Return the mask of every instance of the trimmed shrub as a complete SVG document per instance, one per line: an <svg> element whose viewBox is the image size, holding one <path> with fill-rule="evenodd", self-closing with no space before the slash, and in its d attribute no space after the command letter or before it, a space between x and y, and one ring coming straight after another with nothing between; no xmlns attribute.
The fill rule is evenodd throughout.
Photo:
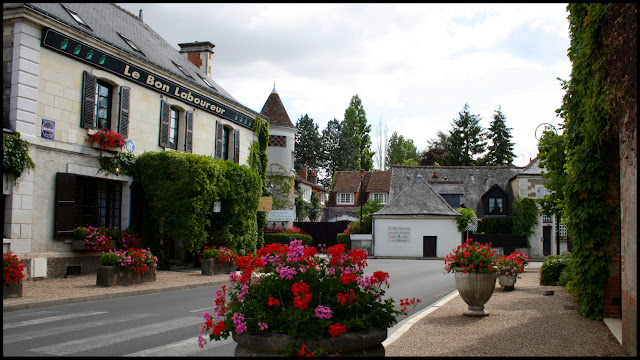
<svg viewBox="0 0 640 360"><path fill-rule="evenodd" d="M337 242L338 244L342 244L344 245L346 250L351 250L351 247L350 234L344 233L338 233L336 236Z"/></svg>
<svg viewBox="0 0 640 360"><path fill-rule="evenodd" d="M481 220L478 224L478 230L474 233L483 234L511 234L513 225L512 219L498 219L486 218Z"/></svg>
<svg viewBox="0 0 640 360"><path fill-rule="evenodd" d="M577 276L576 267L575 261L572 256L571 256L566 266L559 277L558 284L559 286L563 286L566 290L570 292L571 285L575 280Z"/></svg>
<svg viewBox="0 0 640 360"><path fill-rule="evenodd" d="M117 260L118 258L116 254L109 252L105 253L104 253L100 259L100 265L103 266L114 266L118 265L118 261Z"/></svg>
<svg viewBox="0 0 640 360"><path fill-rule="evenodd" d="M301 240L304 245L309 246L313 246L313 240L312 236L308 234L304 234L276 233L264 233L265 244L279 243L284 245L288 245L292 240Z"/></svg>
<svg viewBox="0 0 640 360"><path fill-rule="evenodd" d="M540 271L540 285L547 285L555 286L559 285L559 280L562 273L569 263L571 258L571 254L564 254L562 255L549 255L544 261Z"/></svg>

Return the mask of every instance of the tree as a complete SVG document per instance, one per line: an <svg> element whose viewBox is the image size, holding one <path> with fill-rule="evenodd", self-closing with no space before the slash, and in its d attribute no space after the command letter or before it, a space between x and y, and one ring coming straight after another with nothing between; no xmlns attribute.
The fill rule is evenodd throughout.
<svg viewBox="0 0 640 360"><path fill-rule="evenodd" d="M462 110L459 114L459 118L453 120L453 129L449 131L447 151L447 165L454 166L469 166L476 165L475 155L481 154L485 151L486 143L484 140L484 130L479 123L481 119L479 115L470 114L469 106L466 102Z"/></svg>
<svg viewBox="0 0 640 360"><path fill-rule="evenodd" d="M340 151L336 151L339 149L341 134L341 125L339 121L335 119L328 121L326 128L322 132L322 153L321 155L323 167L326 173L326 177L320 180L323 187L330 189L334 173L338 170L342 161L341 158L345 155Z"/></svg>
<svg viewBox="0 0 640 360"><path fill-rule="evenodd" d="M321 213L322 209L320 203L320 196L318 192L314 190L312 190L311 197L311 202L308 211L309 220L313 222L317 220L318 215Z"/></svg>
<svg viewBox="0 0 640 360"><path fill-rule="evenodd" d="M513 159L515 158L515 154L513 153L514 145L511 141L512 136L510 132L513 128L508 128L505 123L506 117L501 111L501 106L493 116L493 119L487 132L487 137L492 140L492 144L487 147L488 154L479 162L483 165L494 166L509 165L513 165Z"/></svg>
<svg viewBox="0 0 640 360"><path fill-rule="evenodd" d="M566 161L565 146L565 138L564 134L559 135L552 131L544 131L538 144L540 164L539 166L543 169L541 174L544 179L551 179L543 185L549 190L549 194L538 200L541 207L541 212L547 216L562 213L564 200L563 189L566 183L566 174L564 169Z"/></svg>
<svg viewBox="0 0 640 360"><path fill-rule="evenodd" d="M309 215L311 204L303 199L302 195L299 195L299 196L295 198L296 221L297 221L301 222L306 220L306 219Z"/></svg>
<svg viewBox="0 0 640 360"><path fill-rule="evenodd" d="M348 171L354 171L362 168L366 171L372 170L373 166L373 157L374 153L371 149L371 142L370 135L371 127L367 123L366 115L360 99L358 95L354 95L351 99L348 107L345 111L344 119L341 125L342 132L341 133L339 151L345 154L344 163L340 164L339 170Z"/></svg>
<svg viewBox="0 0 640 360"><path fill-rule="evenodd" d="M377 158L378 168L380 170L386 169L387 167L385 163L385 157L387 152L386 147L388 143L388 130L387 125L382 123L382 118L380 118L378 124L376 131L377 143L377 149L376 154Z"/></svg>
<svg viewBox="0 0 640 360"><path fill-rule="evenodd" d="M402 135L398 135L397 132L394 132L388 142L385 163L389 167L395 164L413 164L417 165L419 159L417 149L412 139L405 139Z"/></svg>
<svg viewBox="0 0 640 360"><path fill-rule="evenodd" d="M322 154L322 140L318 131L318 125L313 122L315 121L306 114L297 121L296 125L298 132L295 137L294 164L295 169L299 169L300 164L305 164L311 169L319 169L322 164L322 157L317 155Z"/></svg>
<svg viewBox="0 0 640 360"><path fill-rule="evenodd" d="M441 131L438 131L436 138L428 140L428 146L427 150L423 151L420 157L419 164L422 166L427 166L438 165L447 166L448 151L449 145L449 139L448 135Z"/></svg>

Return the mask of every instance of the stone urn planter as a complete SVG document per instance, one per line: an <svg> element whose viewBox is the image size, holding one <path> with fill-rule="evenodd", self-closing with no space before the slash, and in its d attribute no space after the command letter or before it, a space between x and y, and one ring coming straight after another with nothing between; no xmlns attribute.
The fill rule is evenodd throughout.
<svg viewBox="0 0 640 360"><path fill-rule="evenodd" d="M484 309L484 306L491 297L494 291L497 275L497 270L490 271L485 273L473 272L464 273L462 268L455 268L455 280L458 291L461 297L468 306L468 310L464 311L464 315L477 317L489 315Z"/></svg>
<svg viewBox="0 0 640 360"><path fill-rule="evenodd" d="M206 275L209 276L221 274L227 274L235 271L235 262L227 261L220 264L216 263L216 259L201 259L201 267L202 275Z"/></svg>
<svg viewBox="0 0 640 360"><path fill-rule="evenodd" d="M3 299L17 297L22 297L22 293L23 285L22 279L17 280L19 281L13 282L9 282L3 281Z"/></svg>
<svg viewBox="0 0 640 360"><path fill-rule="evenodd" d="M117 286L115 285L125 286L148 282L155 282L157 277L157 267L155 266L151 268L147 271L141 274L138 273L130 269L113 266L99 266L97 269L96 285L104 287Z"/></svg>
<svg viewBox="0 0 640 360"><path fill-rule="evenodd" d="M303 343L315 352L320 348L330 354L337 354L351 356L385 356L385 351L382 343L387 337L387 329L375 328L370 330L350 333L345 333L333 338L329 337L325 338L308 340ZM249 334L245 332L240 334L233 332L232 337L237 344L235 351L235 357L254 356L285 356L287 345L292 341L298 340L287 334Z"/></svg>
<svg viewBox="0 0 640 360"><path fill-rule="evenodd" d="M498 281L499 283L502 287L504 291L512 291L514 288L515 284L517 281L517 275L505 275L502 274L498 275Z"/></svg>

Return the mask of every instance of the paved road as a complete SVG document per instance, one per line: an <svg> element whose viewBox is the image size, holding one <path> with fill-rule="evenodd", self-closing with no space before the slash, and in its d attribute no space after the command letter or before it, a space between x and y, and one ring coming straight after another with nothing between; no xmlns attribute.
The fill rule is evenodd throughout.
<svg viewBox="0 0 640 360"><path fill-rule="evenodd" d="M12 312L3 314L3 356L233 356L236 344L231 339L207 344L204 350L198 348L197 341L203 311L211 311L215 294L219 286L213 286L185 290L51 307L47 308ZM394 298L398 305L399 299L417 297L422 300L419 307L413 310L410 315L455 290L453 275L442 275L443 261L429 260L392 260L370 259L366 271L367 275L379 270L390 272L390 287L386 295Z"/></svg>

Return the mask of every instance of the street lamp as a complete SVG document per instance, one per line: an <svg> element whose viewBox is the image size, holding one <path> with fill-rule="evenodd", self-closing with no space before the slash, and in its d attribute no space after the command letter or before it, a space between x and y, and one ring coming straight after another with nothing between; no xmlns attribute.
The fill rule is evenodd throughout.
<svg viewBox="0 0 640 360"><path fill-rule="evenodd" d="M360 231L364 230L363 229L363 180L365 172L364 169L361 169L360 172L361 181L360 192Z"/></svg>

